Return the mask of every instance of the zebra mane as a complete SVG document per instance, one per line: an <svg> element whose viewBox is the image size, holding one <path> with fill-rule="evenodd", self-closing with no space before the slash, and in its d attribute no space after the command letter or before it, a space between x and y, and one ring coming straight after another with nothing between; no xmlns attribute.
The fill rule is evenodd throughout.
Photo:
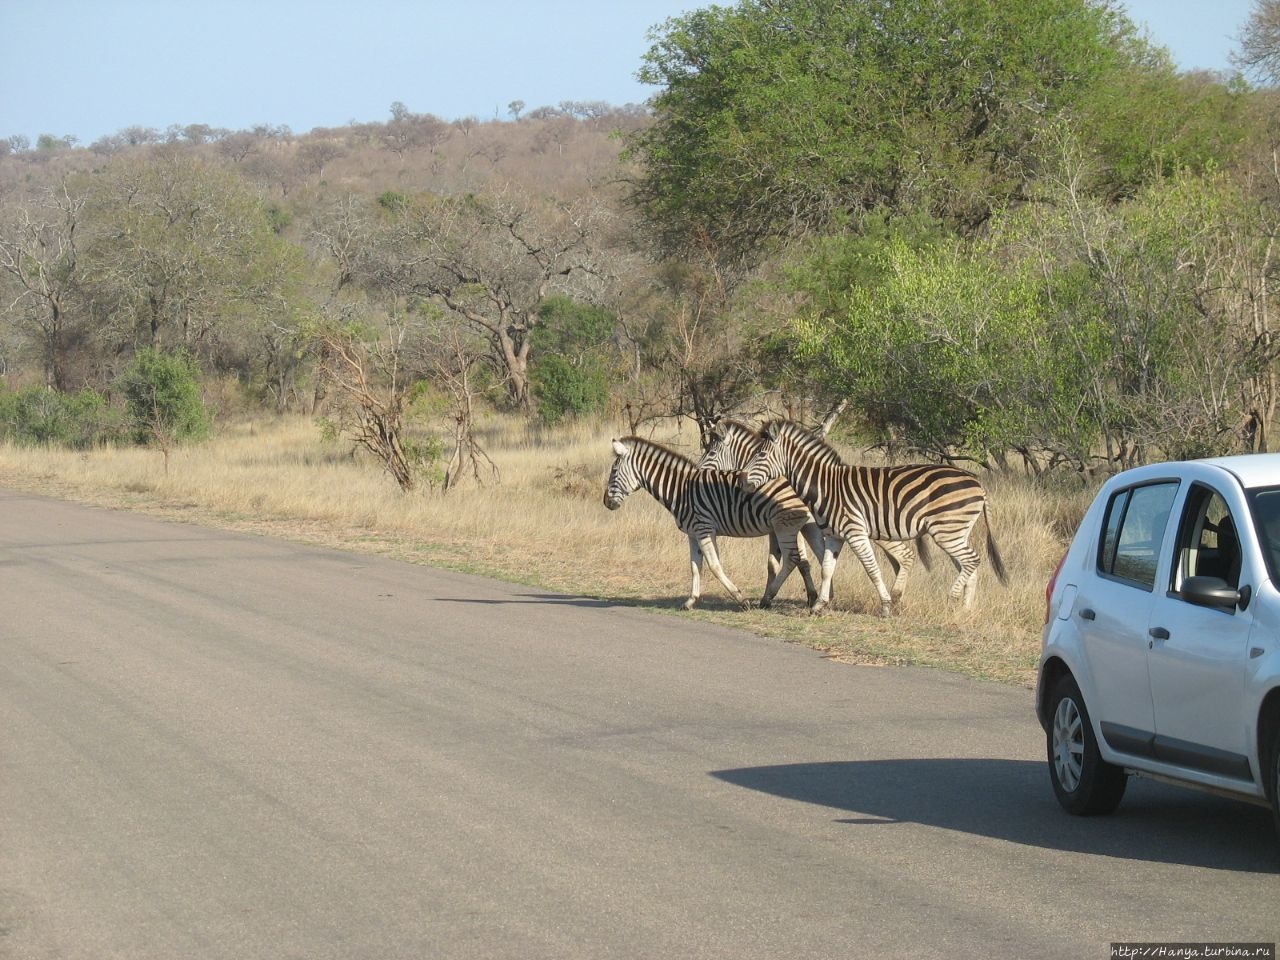
<svg viewBox="0 0 1280 960"><path fill-rule="evenodd" d="M632 435L620 438L614 442L619 442L633 449L639 448L644 450L652 456L659 456L671 459L690 470L698 470L698 464L686 455L662 444L639 436Z"/></svg>
<svg viewBox="0 0 1280 960"><path fill-rule="evenodd" d="M760 431L743 422L736 420L725 420L716 425L711 433L713 437L727 440L731 435L738 434L748 437L755 442L761 439Z"/></svg>
<svg viewBox="0 0 1280 960"><path fill-rule="evenodd" d="M760 429L760 436L767 441L778 440L786 440L794 447L798 448L804 457L820 462L844 465L844 461L836 450L823 439L801 425L792 421L779 419L768 422Z"/></svg>

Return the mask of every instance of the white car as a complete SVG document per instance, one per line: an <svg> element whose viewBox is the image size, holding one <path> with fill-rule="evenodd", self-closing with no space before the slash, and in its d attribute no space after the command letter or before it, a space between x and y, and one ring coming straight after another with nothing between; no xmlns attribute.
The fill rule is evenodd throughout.
<svg viewBox="0 0 1280 960"><path fill-rule="evenodd" d="M1160 463L1125 471L1108 480L1094 499L1047 590L1047 608L1036 694L1036 712L1046 732L1050 779L1060 803L1072 814L1108 814L1120 803L1130 773L1168 780L1271 806L1280 832L1280 454L1262 454L1195 461Z"/></svg>

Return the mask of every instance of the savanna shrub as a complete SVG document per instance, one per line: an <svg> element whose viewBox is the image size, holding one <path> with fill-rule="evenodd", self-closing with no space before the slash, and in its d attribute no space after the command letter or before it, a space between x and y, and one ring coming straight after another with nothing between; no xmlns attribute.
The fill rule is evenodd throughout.
<svg viewBox="0 0 1280 960"><path fill-rule="evenodd" d="M62 393L46 387L34 386L14 392L0 392L0 437L22 445L50 445L84 449L120 439L124 435L123 413L111 406L103 395L88 389L75 393Z"/></svg>
<svg viewBox="0 0 1280 960"><path fill-rule="evenodd" d="M532 332L534 359L530 371L531 386L538 401L538 415L544 424L553 425L568 417L578 416L603 409L608 401L607 367L606 354L616 320L605 310L589 304L578 303L566 297L552 297L539 307L539 323Z"/></svg>
<svg viewBox="0 0 1280 960"><path fill-rule="evenodd" d="M537 413L541 421L548 425L554 425L568 416L577 416L603 409L609 399L605 372L601 366L591 362L575 365L561 356L551 355L542 358L532 374L534 396L538 399Z"/></svg>
<svg viewBox="0 0 1280 960"><path fill-rule="evenodd" d="M185 353L168 354L156 349L149 348L139 352L131 365L116 381L124 396L130 424L139 443L201 440L211 432L211 418L202 400L195 360Z"/></svg>

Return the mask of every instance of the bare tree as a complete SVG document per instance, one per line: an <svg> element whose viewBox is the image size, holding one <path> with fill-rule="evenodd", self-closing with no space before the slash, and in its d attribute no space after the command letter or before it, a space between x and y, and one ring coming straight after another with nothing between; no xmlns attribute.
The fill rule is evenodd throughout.
<svg viewBox="0 0 1280 960"><path fill-rule="evenodd" d="M323 179L325 167L328 163L343 156L345 152L340 145L331 141L322 139L312 139L300 145L298 153L298 160L303 169L319 178Z"/></svg>
<svg viewBox="0 0 1280 960"><path fill-rule="evenodd" d="M245 131L237 131L228 134L217 141L217 152L230 161L237 163L243 162L247 157L259 149L262 140L257 134Z"/></svg>
<svg viewBox="0 0 1280 960"><path fill-rule="evenodd" d="M476 368L484 364L485 348L476 335L443 317L426 338L427 361L435 383L446 391L450 402L448 413L453 425L453 447L445 470L443 487L446 492L468 474L479 484L483 484L486 474L497 482L500 478L498 467L484 450L475 432L475 408L480 391L476 384Z"/></svg>
<svg viewBox="0 0 1280 960"><path fill-rule="evenodd" d="M46 384L59 390L66 389L66 342L69 301L78 278L79 252L77 242L85 201L84 196L72 194L65 181L45 193L36 204L16 210L12 219L0 226L0 273L7 275L16 294L9 306L11 312L39 334Z"/></svg>
<svg viewBox="0 0 1280 960"><path fill-rule="evenodd" d="M323 345L326 362L320 374L349 402L345 408L350 414L350 422L344 424L353 440L374 455L406 493L417 486L413 463L404 444L404 420L408 393L415 379L404 370L404 353L409 337L409 325L402 316L386 315L379 330L366 324L343 322L323 326L316 333Z"/></svg>
<svg viewBox="0 0 1280 960"><path fill-rule="evenodd" d="M1265 82L1280 85L1280 0L1255 0L1252 12L1239 37L1240 51L1232 55L1231 60L1238 68Z"/></svg>
<svg viewBox="0 0 1280 960"><path fill-rule="evenodd" d="M395 153L403 164L407 152L426 147L432 155L452 135L453 129L447 122L431 114L417 114L410 112L402 102L396 101L391 106L392 119L383 127L382 142L385 147Z"/></svg>
<svg viewBox="0 0 1280 960"><path fill-rule="evenodd" d="M600 210L592 204L536 204L525 196L509 193L494 197L420 198L398 215L383 250L383 259L367 279L373 286L408 297L430 298L466 322L486 338L493 364L506 380L513 404L530 411L535 405L529 377L530 333L539 321L538 308L554 292L588 300L595 296L601 275L591 240Z"/></svg>
<svg viewBox="0 0 1280 960"><path fill-rule="evenodd" d="M743 318L734 298L741 281L725 275L709 255L698 262L667 260L646 270L632 262L627 279L615 285L611 307L617 318L625 352L630 354L631 377L621 392L625 398L624 411L634 430L641 423L659 419L688 417L697 424L704 447L716 423L727 414L739 412L748 397L759 394L762 371L755 345L753 324Z"/></svg>

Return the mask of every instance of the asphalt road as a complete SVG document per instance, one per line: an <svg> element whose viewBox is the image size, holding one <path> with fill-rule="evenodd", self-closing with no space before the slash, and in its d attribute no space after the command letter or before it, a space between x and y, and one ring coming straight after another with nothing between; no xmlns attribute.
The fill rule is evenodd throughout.
<svg viewBox="0 0 1280 960"><path fill-rule="evenodd" d="M0 491L0 958L236 958L514 958L1103 958L1112 941L1274 941L1280 938L1280 854L1266 810L1145 781L1134 782L1118 815L1093 821L1067 818L1052 799L1029 691L922 670L848 667L796 646L669 616L432 569Z"/></svg>

